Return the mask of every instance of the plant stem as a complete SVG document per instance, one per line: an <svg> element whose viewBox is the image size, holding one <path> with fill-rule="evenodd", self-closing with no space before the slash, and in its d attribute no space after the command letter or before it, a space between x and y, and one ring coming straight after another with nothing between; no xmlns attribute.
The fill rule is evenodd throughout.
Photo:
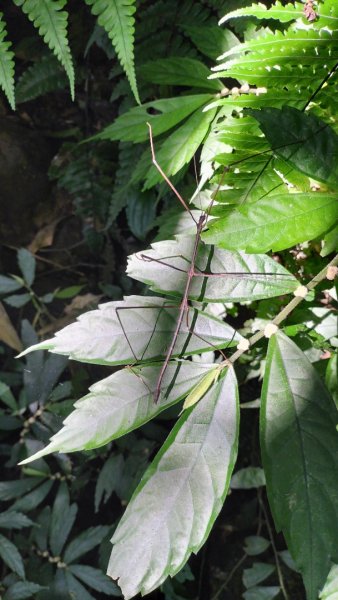
<svg viewBox="0 0 338 600"><path fill-rule="evenodd" d="M234 364L237 359L252 346L265 337L265 328L257 332L248 339L250 345L248 349L237 349L234 353L228 360L221 363L225 368L229 363ZM287 317L304 299L304 297L297 297L299 296L293 298L271 322L272 324L277 325L284 321ZM332 266L338 266L338 254L305 286L309 292L313 289L322 281L326 278L328 268Z"/></svg>

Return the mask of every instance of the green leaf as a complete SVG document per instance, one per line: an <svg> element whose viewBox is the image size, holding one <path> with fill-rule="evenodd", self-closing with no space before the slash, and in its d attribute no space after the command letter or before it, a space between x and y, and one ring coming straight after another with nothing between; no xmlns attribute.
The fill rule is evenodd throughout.
<svg viewBox="0 0 338 600"><path fill-rule="evenodd" d="M71 96L74 101L74 87L75 83L72 59L67 36L67 30L68 12L62 10L66 4L66 0L39 0L39 3L34 0L14 0L15 4L20 7L37 29L42 37L64 68L67 74L70 85Z"/></svg>
<svg viewBox="0 0 338 600"><path fill-rule="evenodd" d="M40 484L39 480L36 480L29 478L25 479L0 482L0 500L4 501L8 501L21 496L35 487Z"/></svg>
<svg viewBox="0 0 338 600"><path fill-rule="evenodd" d="M327 233L324 237L323 242L323 246L321 251L320 254L323 258L327 256L333 252L337 252L338 250L338 225L337 225Z"/></svg>
<svg viewBox="0 0 338 600"><path fill-rule="evenodd" d="M49 492L53 484L53 481L48 480L38 487L31 492L20 498L12 505L11 509L20 511L27 512L36 508L45 499Z"/></svg>
<svg viewBox="0 0 338 600"><path fill-rule="evenodd" d="M243 574L243 583L246 588L250 588L254 586L268 578L275 570L275 566L270 564L262 563L253 563L253 566L249 569L244 569Z"/></svg>
<svg viewBox="0 0 338 600"><path fill-rule="evenodd" d="M68 568L75 576L97 592L101 592L107 594L111 596L121 596L121 592L116 584L108 578L108 576L103 573L98 569L85 565L72 565Z"/></svg>
<svg viewBox="0 0 338 600"><path fill-rule="evenodd" d="M22 283L16 280L6 276L0 275L0 294L4 294L11 293L23 287Z"/></svg>
<svg viewBox="0 0 338 600"><path fill-rule="evenodd" d="M27 285L30 286L33 284L35 276L35 271L36 263L35 258L32 253L24 248L20 248L17 255L18 264L24 279Z"/></svg>
<svg viewBox="0 0 338 600"><path fill-rule="evenodd" d="M283 159L289 164L311 178L336 187L338 181L338 136L330 126L314 115L306 113L291 106L284 106L281 110L277 108L267 108L260 110L248 108L245 112L254 117L260 123L260 127L277 156Z"/></svg>
<svg viewBox="0 0 338 600"><path fill-rule="evenodd" d="M262 458L266 476L268 497L277 529L282 530L291 554L304 579L308 600L317 600L319 588L323 586L330 567L330 561L338 557L338 505L337 500L338 478L337 470L338 450L338 441L336 429L337 413L335 406L314 368L299 348L280 331L270 339L262 394L261 435Z"/></svg>
<svg viewBox="0 0 338 600"><path fill-rule="evenodd" d="M141 106L134 107L119 117L102 131L91 139L95 140L100 139L117 140L136 143L149 140L149 130L146 124L148 121L152 128L153 138L167 131L172 128L200 107L204 105L212 99L211 94L199 94L197 95L181 96L176 98L162 99L146 103Z"/></svg>
<svg viewBox="0 0 338 600"><path fill-rule="evenodd" d="M67 79L65 73L62 69L57 59L54 55L48 55L43 57L24 71L19 80L16 87L16 100L18 104L24 102L30 101L47 93L65 88L67 84Z"/></svg>
<svg viewBox="0 0 338 600"><path fill-rule="evenodd" d="M0 12L0 85L5 94L12 110L15 110L14 81L14 54L11 49L12 43L6 40L7 31L6 30L6 24L3 18L4 14Z"/></svg>
<svg viewBox="0 0 338 600"><path fill-rule="evenodd" d="M337 222L338 216L338 203L336 197L330 194L312 192L314 193L284 194L276 195L269 198L263 198L255 203L239 207L228 212L226 216L209 222L209 230L202 235L203 240L231 250L244 250L248 252L266 252L270 250L277 251L285 249L299 243L313 239L323 234Z"/></svg>
<svg viewBox="0 0 338 600"><path fill-rule="evenodd" d="M337 353L334 353L329 360L326 370L325 377L325 382L328 389L331 393L336 405L338 410L338 358Z"/></svg>
<svg viewBox="0 0 338 600"><path fill-rule="evenodd" d="M21 308L21 307L26 305L32 298L30 294L29 293L25 293L23 294L19 294L7 296L8 297L4 298L4 302L9 305L16 308Z"/></svg>
<svg viewBox="0 0 338 600"><path fill-rule="evenodd" d="M272 600L280 593L280 588L275 586L258 586L260 587L255 587L248 590L242 595L245 600Z"/></svg>
<svg viewBox="0 0 338 600"><path fill-rule="evenodd" d="M214 60L220 55L227 51L230 48L239 43L239 39L235 36L233 32L228 29L222 29L217 26L209 26L203 23L203 26L185 25L183 27L184 33L189 36L200 52L206 56Z"/></svg>
<svg viewBox="0 0 338 600"><path fill-rule="evenodd" d="M338 596L338 567L335 563L331 568L324 586L319 596L320 600L337 600Z"/></svg>
<svg viewBox="0 0 338 600"><path fill-rule="evenodd" d="M173 335L180 309L163 298L156 297L128 296L124 301L110 302L101 305L99 309L82 314L76 322L59 331L53 339L42 342L25 351L21 356L31 350L48 349L52 352L68 355L73 359L96 364L118 365L129 364L139 361L147 361L167 355L168 341ZM235 344L241 337L226 323L204 311L189 309L188 317L182 324L173 353L174 357L204 352L210 349L210 343L218 347L226 347L229 343ZM191 326L199 336L191 334Z"/></svg>
<svg viewBox="0 0 338 600"><path fill-rule="evenodd" d="M245 542L244 551L250 556L255 556L265 552L270 545L270 541L260 536L249 536L245 538Z"/></svg>
<svg viewBox="0 0 338 600"><path fill-rule="evenodd" d="M76 518L78 508L76 503L70 505L68 488L65 482L61 482L60 486L54 502L51 515L50 530L50 547L54 556L59 556L61 553Z"/></svg>
<svg viewBox="0 0 338 600"><path fill-rule="evenodd" d="M126 600L141 592L143 596L159 586L168 575L173 576L181 569L192 552L196 553L205 541L225 499L237 452L238 430L238 402L236 381L232 368L206 395L201 402L184 412L141 481L112 539L114 545L107 572L113 579L117 579Z"/></svg>
<svg viewBox="0 0 338 600"><path fill-rule="evenodd" d="M107 534L109 530L109 526L98 526L96 527L92 527L84 531L78 536L73 540L70 543L67 547L64 553L64 561L68 564L72 563L78 558L87 553L95 547L100 544L103 539Z"/></svg>
<svg viewBox="0 0 338 600"><path fill-rule="evenodd" d="M22 557L14 544L2 535L0 533L0 556L8 567L23 579L25 578L25 571Z"/></svg>
<svg viewBox="0 0 338 600"><path fill-rule="evenodd" d="M7 529L21 529L25 527L30 526L34 524L27 516L22 513L11 510L7 510L7 511L0 513L0 527Z"/></svg>
<svg viewBox="0 0 338 600"><path fill-rule="evenodd" d="M91 8L93 14L97 16L99 25L104 28L112 42L121 64L125 71L135 98L138 104L141 103L139 97L136 80L134 64L134 41L135 23L134 14L136 9L134 0L86 0L86 2Z"/></svg>
<svg viewBox="0 0 338 600"><path fill-rule="evenodd" d="M72 574L68 569L65 572L65 577L68 590L69 596L72 600L96 600L82 585Z"/></svg>
<svg viewBox="0 0 338 600"><path fill-rule="evenodd" d="M124 462L122 454L112 454L106 461L103 466L97 479L95 490L95 512L98 512L101 501L106 503L115 489L122 476L122 473Z"/></svg>
<svg viewBox="0 0 338 600"><path fill-rule="evenodd" d="M202 89L208 89L217 92L221 91L223 85L220 81L208 79L210 72L207 66L203 63L195 59L184 57L171 57L169 58L158 59L142 65L139 69L139 73L141 78L148 82L163 85L168 85L190 87L196 87Z"/></svg>
<svg viewBox="0 0 338 600"><path fill-rule="evenodd" d="M299 284L295 277L275 261L266 255L252 255L241 252L229 252L200 243L195 266L197 275L193 277L189 291L189 299L207 302L232 302L249 301L276 296L292 292ZM181 297L187 277L195 241L195 236L178 236L173 240L168 240L152 244L151 249L130 256L128 261L127 272L129 276L148 285L153 291ZM220 276L205 277L201 276L205 272Z"/></svg>
<svg viewBox="0 0 338 600"><path fill-rule="evenodd" d="M156 198L149 192L142 192L139 190L131 190L128 196L128 201L126 209L126 214L129 228L133 235L140 240L144 240L147 234L152 227L154 227L154 223L156 215Z"/></svg>
<svg viewBox="0 0 338 600"><path fill-rule="evenodd" d="M304 6L302 3L296 2L293 4L290 3L286 5L281 4L278 0L275 4L268 8L264 4L260 3L228 12L220 21L219 24L222 24L231 19L248 16L253 16L258 19L275 19L283 23L284 23L304 17L304 11L303 13Z"/></svg>
<svg viewBox="0 0 338 600"><path fill-rule="evenodd" d="M209 130L209 126L215 115L216 109L205 112L198 110L195 112L177 129L165 140L156 155L156 159L159 164L168 177L174 175L185 165L190 161L203 141ZM151 188L156 184L162 181L162 175L152 166L147 175L145 183L145 189Z"/></svg>
<svg viewBox="0 0 338 600"><path fill-rule="evenodd" d="M45 587L40 585L36 583L26 581L24 582L19 582L15 583L8 588L3 597L3 600L24 600L28 598L31 598L40 591L46 589Z"/></svg>
<svg viewBox="0 0 338 600"><path fill-rule="evenodd" d="M261 467L246 467L236 472L232 477L230 485L231 489L248 489L257 488L266 485L264 471Z"/></svg>
<svg viewBox="0 0 338 600"><path fill-rule="evenodd" d="M160 403L154 404L154 396L161 367L160 364L135 368L127 368L117 372L91 386L89 394L75 403L75 411L66 418L64 426L52 439L49 445L23 462L27 463L40 457L55 451L67 452L92 449L106 444L143 425L169 407L181 400L209 369L210 365L188 361L170 362L166 371L161 388L162 397Z"/></svg>

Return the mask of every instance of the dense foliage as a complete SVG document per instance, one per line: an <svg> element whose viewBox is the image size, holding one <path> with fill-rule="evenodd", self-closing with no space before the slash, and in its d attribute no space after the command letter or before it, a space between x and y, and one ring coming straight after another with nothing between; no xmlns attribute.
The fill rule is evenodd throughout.
<svg viewBox="0 0 338 600"><path fill-rule="evenodd" d="M84 123L54 134L62 139L48 173L71 200L71 210L82 225L81 244L85 245L94 265L104 258L104 267L91 288L76 263L70 266L72 280L44 289L39 285L39 259L61 268L55 253L47 260L42 248L52 246L57 216L45 231L17 251L17 267L0 276L0 293L8 312L2 308L4 365L0 386L1 451L7 462L0 492L3 510L0 514L0 554L4 562L2 584L5 599L91 598L103 594L128 598L161 588L162 597L178 600L208 593L213 599L243 596L246 600L305 597L310 600L335 598L338 586L337 293L338 204L338 134L335 91L338 60L338 8L335 1L263 4L175 1L139 3L135 32L134 3L85 0L98 20L94 26L84 2L79 14L62 0L14 0L16 19L27 15L52 52L47 54L35 34L20 41L16 52L21 74L16 85L16 102L29 113L45 93L61 94L69 79L72 97L77 83ZM203 546L225 501L225 510L236 490L251 490L249 535L244 538L241 554L229 562L223 580L206 593L185 563ZM0 18L0 85L14 109L14 56L9 35L12 12ZM130 252L127 280L122 269L111 282L113 244ZM111 87L95 72L112 60ZM102 376L97 364L111 370L86 393L89 375ZM20 339L9 318L17 311L23 316ZM115 503L129 504L119 524ZM157 237L149 250L142 250L157 226ZM103 298L111 301L75 317ZM8 347L24 351L17 362ZM89 366L67 365L66 356ZM59 305L74 299L61 316ZM115 119L110 123L111 107L118 105ZM265 484L275 532L263 491ZM195 156L198 187L191 164ZM258 410L260 445L256 440Z"/></svg>

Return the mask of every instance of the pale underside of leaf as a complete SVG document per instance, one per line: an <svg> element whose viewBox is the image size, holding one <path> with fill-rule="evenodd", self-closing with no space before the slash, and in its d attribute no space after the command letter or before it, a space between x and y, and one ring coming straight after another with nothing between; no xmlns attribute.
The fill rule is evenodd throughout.
<svg viewBox="0 0 338 600"><path fill-rule="evenodd" d="M237 388L233 371L229 370L224 378L215 385L200 402L183 414L161 450L148 470L136 491L113 537L114 545L107 572L113 579L117 579L126 600L140 592L145 595L160 585L168 575L172 576L180 570L192 552L196 553L204 542L221 508L226 495L237 452L238 424L238 407Z"/></svg>
<svg viewBox="0 0 338 600"><path fill-rule="evenodd" d="M70 452L97 448L141 426L184 397L199 380L213 366L205 364L188 361L171 361L168 366L161 387L161 396L158 403L154 404L154 397L161 364L134 368L126 368L94 384L90 389L90 393L76 402L74 406L75 410L67 417L61 430L53 436L49 445L23 462L27 463L53 452Z"/></svg>
<svg viewBox="0 0 338 600"><path fill-rule="evenodd" d="M195 266L196 274L192 279L188 295L191 300L207 302L232 302L249 301L281 295L291 292L299 285L297 279L275 261L266 255L257 255L226 251L201 243L199 248ZM129 276L145 283L153 290L175 296L180 294L185 285L187 279L194 242L194 236L178 236L173 240L154 243L150 250L130 256L127 269ZM203 277L203 272L220 276Z"/></svg>
<svg viewBox="0 0 338 600"><path fill-rule="evenodd" d="M179 307L165 299L157 297L128 296L124 301L110 302L100 305L99 309L82 314L77 321L58 332L55 337L33 346L20 355L21 356L32 350L47 349L55 353L68 355L72 359L98 364L115 365L132 364L136 362L153 360L165 356L174 331L179 313ZM191 308L184 319L174 347L173 357L209 351L210 345L221 348L234 344L242 338L232 327L206 312Z"/></svg>

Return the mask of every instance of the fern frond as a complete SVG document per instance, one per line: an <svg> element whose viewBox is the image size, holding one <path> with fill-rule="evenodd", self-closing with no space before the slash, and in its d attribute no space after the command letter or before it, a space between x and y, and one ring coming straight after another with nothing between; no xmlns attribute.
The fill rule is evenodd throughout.
<svg viewBox="0 0 338 600"><path fill-rule="evenodd" d="M259 37L230 49L220 58L231 58L213 69L216 73L210 77L231 77L259 86L297 88L304 87L315 89L328 72L338 62L338 28L332 31L325 29L317 31L312 29L294 30L289 30L285 33L278 31L274 33L266 31Z"/></svg>
<svg viewBox="0 0 338 600"><path fill-rule="evenodd" d="M75 83L73 63L69 46L67 32L68 13L62 10L66 4L66 0L14 0L15 4L23 9L23 11L33 23L46 43L53 52L64 68L69 79L71 96L74 100L74 87Z"/></svg>
<svg viewBox="0 0 338 600"><path fill-rule="evenodd" d="M229 20L234 18L252 16L258 19L275 19L286 24L288 22L304 16L304 4L297 2L284 5L281 2L277 1L274 5L269 8L262 3L254 4L248 7L241 8L227 13L219 22L220 25Z"/></svg>
<svg viewBox="0 0 338 600"><path fill-rule="evenodd" d="M92 13L97 16L99 25L103 27L112 41L116 52L129 80L132 91L137 102L140 103L136 80L134 65L134 29L135 20L133 16L135 12L135 0L85 0L91 8Z"/></svg>
<svg viewBox="0 0 338 600"><path fill-rule="evenodd" d="M67 78L58 61L54 55L48 55L33 64L23 73L18 82L16 88L16 99L17 103L27 102L47 93L53 91L64 89L67 83Z"/></svg>
<svg viewBox="0 0 338 600"><path fill-rule="evenodd" d="M11 49L11 43L5 40L7 34L5 21L3 19L3 13L0 13L0 85L4 92L12 109L15 110L14 81L14 54Z"/></svg>

